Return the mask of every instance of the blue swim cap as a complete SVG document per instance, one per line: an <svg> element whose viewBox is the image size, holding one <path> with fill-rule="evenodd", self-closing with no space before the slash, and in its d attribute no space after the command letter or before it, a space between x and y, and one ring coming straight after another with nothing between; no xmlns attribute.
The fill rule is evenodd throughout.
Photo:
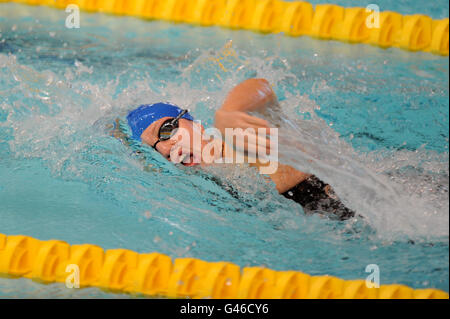
<svg viewBox="0 0 450 319"><path fill-rule="evenodd" d="M156 103L154 104L149 104L140 106L136 109L130 112L127 116L127 120L130 127L132 131L132 138L138 141L141 141L141 136L144 130L148 128L152 123L164 117L177 117L183 110L177 106L169 103ZM181 118L193 121L193 117L188 113L185 113Z"/></svg>

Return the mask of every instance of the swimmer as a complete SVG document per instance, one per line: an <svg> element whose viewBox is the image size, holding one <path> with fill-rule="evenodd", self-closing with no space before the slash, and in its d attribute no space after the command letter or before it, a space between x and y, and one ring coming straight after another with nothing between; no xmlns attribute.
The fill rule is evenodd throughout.
<svg viewBox="0 0 450 319"><path fill-rule="evenodd" d="M201 153L207 142L201 139L200 152L194 149L193 139L195 134L201 135L204 131L204 127L196 125L193 118L187 111L169 103L157 103L149 105L142 105L128 114L127 121L132 133L132 139L148 145L170 161L179 162L186 166L204 165L203 160L195 157ZM306 214L318 213L334 219L345 220L355 216L354 212L346 207L338 198L331 187L313 175L299 171L288 165L277 163L277 169L271 174L267 174L275 185L278 193L300 204ZM278 106L277 98L267 80L253 78L240 83L231 90L220 108L216 111L214 126L225 136L225 128L240 128L244 130L248 128L269 130L270 126L266 120L248 114L248 112L258 112L263 114L269 108ZM233 159L236 148L228 145L225 141L220 141L219 150L212 148L210 155L223 157L227 154L232 154ZM252 146L258 148L259 143L270 149L270 141L266 140L263 145L257 136L253 146L248 138L240 147L247 156ZM187 151L179 146L180 137L178 131L187 132L191 140L190 147ZM123 139L123 134L116 125L113 136ZM264 165L258 159L249 166L260 167ZM184 156L182 161L174 161L174 155Z"/></svg>

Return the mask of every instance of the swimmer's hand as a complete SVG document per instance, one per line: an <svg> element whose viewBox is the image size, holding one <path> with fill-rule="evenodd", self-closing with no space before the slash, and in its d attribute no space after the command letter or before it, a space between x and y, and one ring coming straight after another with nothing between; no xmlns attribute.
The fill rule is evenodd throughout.
<svg viewBox="0 0 450 319"><path fill-rule="evenodd" d="M270 152L269 126L269 124L266 120L255 117L240 111L229 111L217 110L215 117L215 127L221 131L223 138L227 138L227 134L233 134L236 136L236 145L234 145L237 150L247 153L250 155L255 155L258 150L258 147L262 147L266 153ZM227 131L231 129L231 131L227 133Z"/></svg>
<svg viewBox="0 0 450 319"><path fill-rule="evenodd" d="M267 79L249 79L234 87L227 96L221 108L215 112L215 126L222 134L225 138L226 129L233 129L236 136L246 142L235 145L237 149L247 152L254 150L258 150L258 146L265 147L267 153L270 153L270 141L268 138L270 125L268 121L248 114L247 112L263 112L265 108L278 101Z"/></svg>

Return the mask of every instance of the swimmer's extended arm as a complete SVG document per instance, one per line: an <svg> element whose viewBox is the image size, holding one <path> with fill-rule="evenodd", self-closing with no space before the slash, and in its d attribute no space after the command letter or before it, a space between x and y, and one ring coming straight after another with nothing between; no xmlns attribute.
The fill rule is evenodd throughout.
<svg viewBox="0 0 450 319"><path fill-rule="evenodd" d="M248 79L232 89L227 96L221 108L216 112L215 119L215 126L224 134L226 128L253 128L256 130L259 128L269 128L269 123L263 119L249 115L247 112L259 112L264 113L265 109L278 104L277 98L268 81L264 79ZM298 171L290 166L279 163L277 171L273 174L269 175L273 182L274 182L279 193L283 193L309 177L311 175ZM251 165L256 167L264 166L258 162ZM266 146L271 145L267 141ZM246 143L245 148L247 149L248 145Z"/></svg>
<svg viewBox="0 0 450 319"><path fill-rule="evenodd" d="M235 130L236 136L240 135L242 138L245 134L249 139L242 139L243 143L234 145L242 152L247 152L250 150L257 150L259 145L265 145L266 153L270 153L270 140L257 134L259 128L269 128L269 124L266 120L251 115L246 112L257 112L263 110L268 106L277 101L275 94L267 81L263 79L249 79L234 87L228 94L220 109L216 111L215 118L215 127L219 129L224 137L227 129L242 129L242 131Z"/></svg>

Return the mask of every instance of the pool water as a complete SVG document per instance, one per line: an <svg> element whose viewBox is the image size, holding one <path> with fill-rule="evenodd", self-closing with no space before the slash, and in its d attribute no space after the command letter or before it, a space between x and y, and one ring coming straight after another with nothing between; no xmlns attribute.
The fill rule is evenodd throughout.
<svg viewBox="0 0 450 319"><path fill-rule="evenodd" d="M379 265L381 284L400 283L416 288L438 288L449 292L449 206L448 201L449 59L432 54L316 40L307 37L292 38L277 34L264 35L247 31L235 31L216 27L206 28L124 17L81 13L81 29L65 29L66 12L54 9L1 3L0 12L0 234L23 234L45 240L58 238L71 244L90 243L106 248L127 248L141 253L156 251L175 258L192 257L210 261L229 261L242 266L264 266L277 270L298 270L314 275L328 274L346 279L366 278L365 267L370 264ZM190 169L171 164L148 148L136 145L130 148L110 136L110 125L117 117L123 121L128 111L139 104L168 100L191 109L193 115L207 127L212 126L214 113L231 87L251 76L267 78L273 85L283 110L280 115L280 159L296 168L313 173L330 183L344 202L363 216L343 222L305 215L299 205L277 194L273 184L268 184L253 169L227 165ZM68 292L60 283L45 286L22 280L0 279L0 297L126 297L93 289ZM426 13L418 3L403 1L390 9L405 13L422 12L437 18L448 16L448 3L436 0ZM342 1L341 5L354 5L354 1ZM140 156L133 152L137 147L143 152Z"/></svg>

